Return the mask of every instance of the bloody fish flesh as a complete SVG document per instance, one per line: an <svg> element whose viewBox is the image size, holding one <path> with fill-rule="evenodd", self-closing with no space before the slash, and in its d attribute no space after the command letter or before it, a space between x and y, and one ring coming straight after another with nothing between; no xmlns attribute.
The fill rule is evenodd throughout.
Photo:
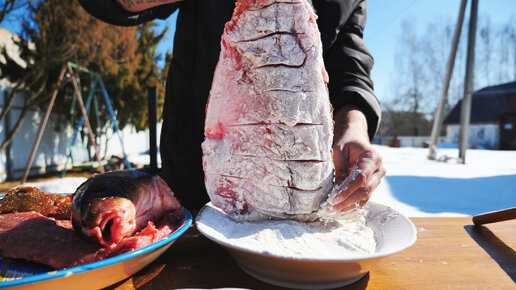
<svg viewBox="0 0 516 290"><path fill-rule="evenodd" d="M23 212L4 214L0 214L0 257L9 258L17 258L44 264L56 269L67 268L97 261L142 248L158 241L168 236L181 226L182 215L180 211L172 211L166 213L159 224L149 222L143 229L132 236L125 238L113 247L106 247L85 239L72 228L71 220L55 220L35 212Z"/></svg>
<svg viewBox="0 0 516 290"><path fill-rule="evenodd" d="M303 220L314 219L321 203L326 199L333 185L333 167L332 154L333 124L327 86L328 80L322 57L322 46L314 12L307 0L240 0L231 19L226 25L222 36L220 57L215 72L207 108L205 126L205 140L202 145L206 188L212 202L233 217L248 219L271 218L293 218Z"/></svg>
<svg viewBox="0 0 516 290"><path fill-rule="evenodd" d="M182 208L169 187L159 176L153 176L139 171L114 171L102 174L95 175L79 186L73 196L72 209L72 223L75 230L87 238L107 247L112 247L125 238L142 229L151 221L158 222L164 214L173 211L180 212Z"/></svg>

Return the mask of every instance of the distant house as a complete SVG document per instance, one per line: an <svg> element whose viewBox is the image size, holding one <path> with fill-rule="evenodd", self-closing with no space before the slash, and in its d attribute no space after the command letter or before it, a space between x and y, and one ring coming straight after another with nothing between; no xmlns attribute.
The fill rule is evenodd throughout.
<svg viewBox="0 0 516 290"><path fill-rule="evenodd" d="M469 141L471 148L478 148L496 149L507 150L516 150L516 82L487 87L474 92L472 96L470 124ZM458 143L460 130L460 118L462 101L459 101L453 108L445 119L443 123L446 127L447 139L454 143Z"/></svg>
<svg viewBox="0 0 516 290"><path fill-rule="evenodd" d="M20 179L23 175L41 123L45 112L47 108L35 107L28 112L23 123L11 142L4 150L0 151L0 182ZM30 176L63 170L67 160L67 156L75 128L68 124L60 133L54 130L57 119L51 114L30 170ZM149 130L137 132L133 126L126 126L122 131L124 142L124 148L131 161L141 167L149 162L144 157L139 155L141 153L149 150ZM0 122L0 143L4 141L7 135L17 120L25 100L25 93L18 93L15 98L10 111ZM20 37L0 27L0 49L5 48L10 57L16 60L19 64L24 65L23 61L20 56L14 41ZM114 132L108 130L107 134L101 137L99 144L99 152L105 152L106 159L111 155L120 156L122 149L118 138L108 138L114 136ZM7 102L8 94L13 86L0 71L0 113L4 110ZM5 61L1 56L0 62ZM56 104L60 101L58 96ZM63 127L64 123L59 125Z"/></svg>

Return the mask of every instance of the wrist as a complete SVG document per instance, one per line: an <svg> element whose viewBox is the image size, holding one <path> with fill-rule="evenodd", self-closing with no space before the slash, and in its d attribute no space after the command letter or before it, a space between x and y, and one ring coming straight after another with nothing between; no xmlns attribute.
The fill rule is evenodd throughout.
<svg viewBox="0 0 516 290"><path fill-rule="evenodd" d="M369 143L368 127L367 120L365 115L357 106L353 105L347 105L340 108L334 112L334 144L346 142L350 136L354 139L365 139Z"/></svg>

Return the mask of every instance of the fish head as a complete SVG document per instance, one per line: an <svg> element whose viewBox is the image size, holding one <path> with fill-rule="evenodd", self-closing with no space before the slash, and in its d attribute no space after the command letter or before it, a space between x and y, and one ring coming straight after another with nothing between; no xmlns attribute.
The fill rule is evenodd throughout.
<svg viewBox="0 0 516 290"><path fill-rule="evenodd" d="M131 200L121 197L104 197L91 200L86 205L81 211L72 211L72 221L74 229L87 238L104 246L110 247L120 242L123 238L131 236L136 231L136 224L135 220L136 210L134 205Z"/></svg>

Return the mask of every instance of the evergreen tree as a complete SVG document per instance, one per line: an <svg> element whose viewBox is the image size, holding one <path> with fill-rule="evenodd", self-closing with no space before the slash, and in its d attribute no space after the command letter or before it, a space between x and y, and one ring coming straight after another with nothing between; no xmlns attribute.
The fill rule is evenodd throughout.
<svg viewBox="0 0 516 290"><path fill-rule="evenodd" d="M0 53L6 60L0 64L1 77L6 79L14 85L8 96L5 108L0 114L0 122L12 107L13 101L23 93L24 103L19 117L0 146L1 151L9 144L23 122L30 109L39 106L46 106L56 85L59 72L64 64L71 61L101 75L106 86L120 128L132 123L139 131L147 127L147 114L146 105L148 81L155 75L158 79L162 79L162 72L156 63L156 45L164 37L166 30L157 35L153 30L153 24L149 23L136 27L118 27L101 22L84 11L77 1L55 0L45 0L29 6L29 20L23 24L23 35L14 41L20 52L20 56L24 63L17 63L3 48ZM59 117L57 124L69 124L72 112L73 87L70 82L64 81L60 89L53 112ZM104 129L111 127L110 118L102 98L98 94L101 114L98 119L90 113L93 127ZM75 71L79 74L82 85L82 95L87 95L91 79L89 75ZM158 89L161 105L164 97L163 82L154 82Z"/></svg>

